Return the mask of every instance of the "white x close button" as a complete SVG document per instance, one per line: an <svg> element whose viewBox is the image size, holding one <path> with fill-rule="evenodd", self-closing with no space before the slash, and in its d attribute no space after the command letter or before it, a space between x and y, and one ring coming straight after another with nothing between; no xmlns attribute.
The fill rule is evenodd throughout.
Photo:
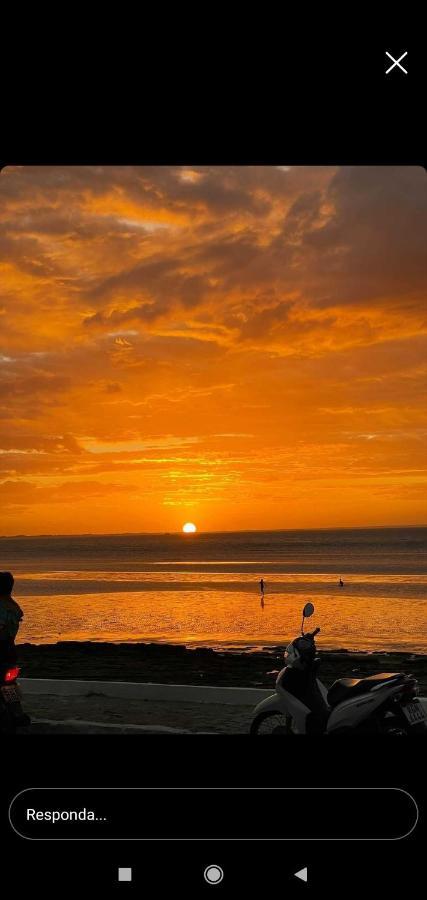
<svg viewBox="0 0 427 900"><path fill-rule="evenodd" d="M390 52L386 51L386 56L392 61L392 65L391 65L385 70L387 75L396 68L400 69L404 74L408 74L408 70L401 65L401 61L408 55L408 51L404 51L398 59L394 58Z"/></svg>

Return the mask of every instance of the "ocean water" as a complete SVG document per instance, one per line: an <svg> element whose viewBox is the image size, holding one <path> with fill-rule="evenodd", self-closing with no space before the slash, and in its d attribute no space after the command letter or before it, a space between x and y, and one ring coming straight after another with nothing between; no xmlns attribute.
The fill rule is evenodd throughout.
<svg viewBox="0 0 427 900"><path fill-rule="evenodd" d="M50 644L60 640L155 641L199 646L253 648L288 643L299 631L302 607L310 599L316 607L309 627L321 626L318 648L427 652L427 527L218 533L189 535L173 534L88 535L0 538L0 569L15 572L15 595L25 614L18 641ZM260 601L259 578L265 581L264 607ZM337 585L341 575L345 587Z"/></svg>

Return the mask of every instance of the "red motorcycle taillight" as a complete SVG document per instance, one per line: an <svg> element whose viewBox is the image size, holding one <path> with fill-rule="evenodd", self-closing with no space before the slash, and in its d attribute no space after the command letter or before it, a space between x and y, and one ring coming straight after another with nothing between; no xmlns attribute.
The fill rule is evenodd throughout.
<svg viewBox="0 0 427 900"><path fill-rule="evenodd" d="M19 676L20 668L18 667L14 667L12 668L7 670L4 677L4 682L9 683L15 681L18 677Z"/></svg>

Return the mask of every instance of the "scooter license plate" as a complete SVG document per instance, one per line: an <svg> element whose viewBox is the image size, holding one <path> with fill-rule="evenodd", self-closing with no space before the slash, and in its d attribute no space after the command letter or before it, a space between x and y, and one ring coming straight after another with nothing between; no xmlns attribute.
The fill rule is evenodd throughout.
<svg viewBox="0 0 427 900"><path fill-rule="evenodd" d="M418 724L423 722L427 722L427 714L423 707L421 703L413 702L414 703L409 703L403 707L403 711L406 717L410 724Z"/></svg>
<svg viewBox="0 0 427 900"><path fill-rule="evenodd" d="M14 685L9 685L1 687L1 693L2 697L6 703L12 703L20 700L20 698L17 687Z"/></svg>

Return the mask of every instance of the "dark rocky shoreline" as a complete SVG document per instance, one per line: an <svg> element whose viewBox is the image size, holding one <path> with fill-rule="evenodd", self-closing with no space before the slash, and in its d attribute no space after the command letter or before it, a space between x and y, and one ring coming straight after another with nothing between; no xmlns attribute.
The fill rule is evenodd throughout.
<svg viewBox="0 0 427 900"><path fill-rule="evenodd" d="M68 641L54 644L19 644L17 648L22 677L42 678L147 682L225 686L240 686L273 688L278 670L282 669L284 647L255 650L251 652L205 648L190 649L182 645L147 643L76 642ZM427 655L396 652L377 652L371 653L342 651L320 651L321 662L320 675L328 687L338 677L362 677L380 672L400 672L411 673L419 680L421 693L427 696Z"/></svg>

